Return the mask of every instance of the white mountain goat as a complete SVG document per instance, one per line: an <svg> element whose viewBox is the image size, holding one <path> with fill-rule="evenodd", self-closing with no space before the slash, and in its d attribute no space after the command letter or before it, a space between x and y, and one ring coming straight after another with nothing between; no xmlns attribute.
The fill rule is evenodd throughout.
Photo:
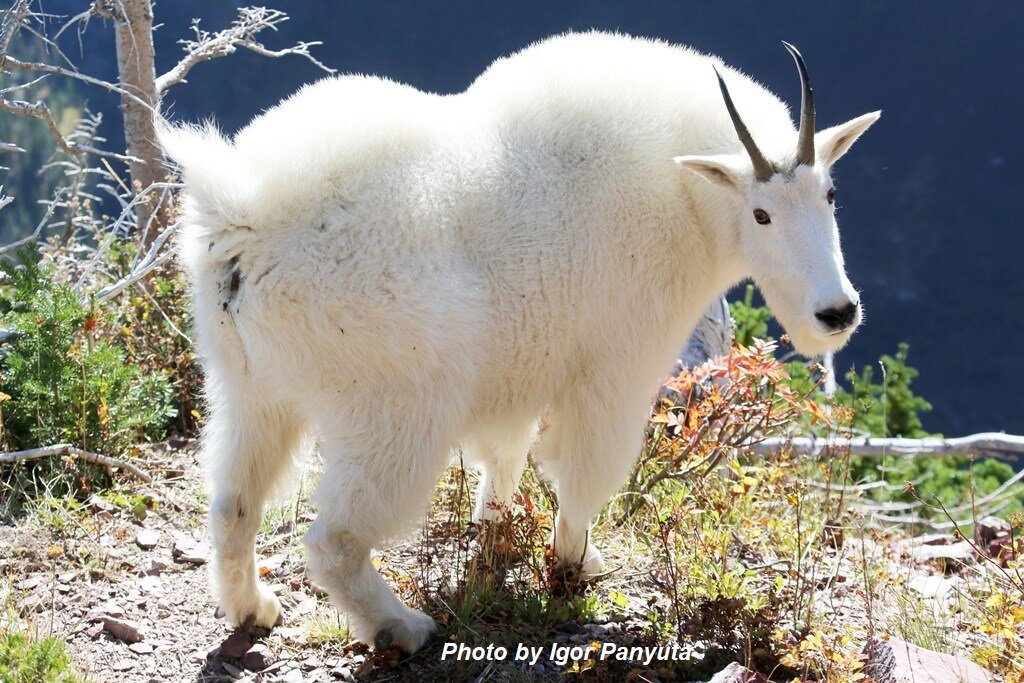
<svg viewBox="0 0 1024 683"><path fill-rule="evenodd" d="M442 97L379 78L348 76L311 84L260 116L229 141L212 128L164 127L160 141L183 170L188 195L179 252L193 286L197 343L207 375L208 417L204 446L212 488L213 587L223 614L233 623L272 626L280 617L279 601L257 578L253 546L265 501L311 438L319 437L326 470L313 497L320 513L305 538L310 574L350 616L355 636L368 642L385 633L408 652L420 648L435 628L431 618L402 604L371 565L370 549L410 528L424 512L455 444L484 471L475 514L480 519L511 499L536 435L536 416L548 409L552 422L535 447L536 459L557 488L559 508L553 544L558 559L591 575L603 571L602 556L589 541L589 522L625 479L637 453L654 390L703 310L730 285L752 276L799 350L815 355L842 347L860 322L859 296L844 273L829 169L879 116L877 111L815 134L812 96L802 58L791 46L804 85L800 128L795 129L785 105L763 87L712 57L662 42L596 32L556 36L496 62L463 93Z"/></svg>

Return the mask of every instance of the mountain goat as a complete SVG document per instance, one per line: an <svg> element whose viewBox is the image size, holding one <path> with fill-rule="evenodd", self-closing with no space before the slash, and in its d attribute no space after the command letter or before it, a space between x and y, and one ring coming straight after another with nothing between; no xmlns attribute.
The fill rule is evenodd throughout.
<svg viewBox="0 0 1024 683"><path fill-rule="evenodd" d="M552 546L560 562L592 575L603 571L602 557L589 539L589 521L623 482L635 458L655 388L703 310L730 285L752 276L799 350L812 356L842 347L861 320L859 297L844 272L829 169L880 115L876 111L815 134L813 96L801 56L788 44L804 85L799 130L781 101L745 75L691 49L651 40L595 32L555 36L495 62L463 93L441 97L377 77L349 76L317 81L261 115L229 141L211 127L162 127L161 144L181 166L188 193L178 251L192 283L197 344L206 372L208 419L203 442L211 483L212 584L222 612L233 624L275 625L280 603L257 578L253 545L266 499L311 438L319 438L325 470L314 495L319 514L305 538L310 575L351 618L355 637L368 641L385 632L408 652L420 648L435 628L430 617L403 604L371 565L371 549L406 530L422 515L454 445L483 470L475 516L483 519L512 497L536 436L536 416L547 409L552 421L535 446L536 460L557 488L559 507Z"/></svg>

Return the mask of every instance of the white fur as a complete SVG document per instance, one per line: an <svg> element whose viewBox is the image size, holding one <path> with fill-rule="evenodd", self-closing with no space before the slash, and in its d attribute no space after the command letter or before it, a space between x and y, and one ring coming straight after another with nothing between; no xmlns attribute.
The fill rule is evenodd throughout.
<svg viewBox="0 0 1024 683"><path fill-rule="evenodd" d="M624 480L637 451L652 392L704 308L731 284L752 275L798 345L811 354L842 346L852 331L828 337L812 315L822 306L855 295L844 273L832 208L826 202L830 166L876 117L875 113L819 134L819 164L757 183L725 110L711 66L722 70L740 112L766 155L781 162L792 157L797 137L786 106L751 79L687 48L619 35L591 33L558 36L497 61L463 94L442 97L377 78L353 76L320 80L258 117L231 141L209 128L163 128L160 141L182 168L189 191L179 253L193 284L195 323L210 403L205 448L213 490L214 589L229 620L270 625L280 616L277 601L257 583L252 545L266 498L312 433L322 438L326 471L314 496L320 514L306 538L311 575L353 619L356 637L369 641L384 628L410 652L421 646L433 629L431 619L401 604L370 564L370 549L403 531L423 513L453 445L462 443L485 472L475 515L487 518L490 502L507 503L517 486L540 411L550 410L552 425L537 443L536 457L557 486L560 508L553 547L561 560L599 573L601 556L588 539L589 521ZM770 211L774 224L761 227L750 217L753 207Z"/></svg>

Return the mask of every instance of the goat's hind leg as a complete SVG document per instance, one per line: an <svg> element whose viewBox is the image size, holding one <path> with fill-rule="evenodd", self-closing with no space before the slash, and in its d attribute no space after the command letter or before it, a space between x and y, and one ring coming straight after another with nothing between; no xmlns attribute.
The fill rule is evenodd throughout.
<svg viewBox="0 0 1024 683"><path fill-rule="evenodd" d="M255 555L255 539L262 522L265 501L291 463L305 435L304 429L287 411L248 398L232 402L214 404L206 430L204 448L212 493L209 523L214 553L210 571L213 592L219 601L218 616L224 616L232 625L272 627L279 621L281 614L279 602L274 594L258 580Z"/></svg>
<svg viewBox="0 0 1024 683"><path fill-rule="evenodd" d="M370 551L383 540L399 534L427 509L434 488L450 452L451 436L447 431L431 426L430 416L417 416L415 408L407 412L395 409L395 413L403 416L404 422L391 425L391 429L369 429L362 432L362 437L328 438L322 448L327 468L314 497L319 510L317 518L304 539L308 552L308 565L311 578L329 593L336 606L348 614L354 637L364 642L382 645L393 643L409 652L416 652L436 629L430 616L404 605L371 564Z"/></svg>

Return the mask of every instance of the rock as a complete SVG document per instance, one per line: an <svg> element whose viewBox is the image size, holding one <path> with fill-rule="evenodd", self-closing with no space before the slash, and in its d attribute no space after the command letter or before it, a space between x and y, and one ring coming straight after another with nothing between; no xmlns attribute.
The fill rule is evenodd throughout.
<svg viewBox="0 0 1024 683"><path fill-rule="evenodd" d="M948 545L922 545L908 548L908 554L911 558L921 561L936 561L946 572L958 569L973 562L975 558L974 548L969 541L961 541Z"/></svg>
<svg viewBox="0 0 1024 683"><path fill-rule="evenodd" d="M135 668L135 662L131 659L121 659L112 665L112 669L116 671L128 671Z"/></svg>
<svg viewBox="0 0 1024 683"><path fill-rule="evenodd" d="M308 598L297 603L295 607L291 612L291 618L298 617L313 613L316 609L317 603L314 598Z"/></svg>
<svg viewBox="0 0 1024 683"><path fill-rule="evenodd" d="M45 584L43 579L39 574L31 577L24 579L18 583L18 588L23 591L29 591Z"/></svg>
<svg viewBox="0 0 1024 683"><path fill-rule="evenodd" d="M88 500L88 504L91 511L95 513L108 513L108 515L112 517L112 513L116 511L117 507L112 503L101 498L93 494Z"/></svg>
<svg viewBox="0 0 1024 683"><path fill-rule="evenodd" d="M1011 530L1011 526L1007 521L991 516L986 516L976 521L973 530L973 537L975 544L982 548L987 548L991 542L1004 534L1009 537Z"/></svg>
<svg viewBox="0 0 1024 683"><path fill-rule="evenodd" d="M241 658L253 645L252 640L248 634L241 630L236 630L222 643L218 649L221 656L233 658Z"/></svg>
<svg viewBox="0 0 1024 683"><path fill-rule="evenodd" d="M865 647L866 664L862 672L877 683L991 683L991 675L987 670L966 659L921 648L891 636L886 640L872 639Z"/></svg>
<svg viewBox="0 0 1024 683"><path fill-rule="evenodd" d="M142 550L150 550L154 548L158 545L160 538L160 533L154 530L148 529L142 529L136 536L135 542Z"/></svg>
<svg viewBox="0 0 1024 683"><path fill-rule="evenodd" d="M908 586L926 598L941 598L946 596L954 586L954 581L947 578L936 576L917 576L909 582Z"/></svg>
<svg viewBox="0 0 1024 683"><path fill-rule="evenodd" d="M244 671L241 669L227 662L222 662L220 665L226 673L227 672L233 679L241 679L244 675Z"/></svg>
<svg viewBox="0 0 1024 683"><path fill-rule="evenodd" d="M241 661L242 666L251 671L261 671L266 668L275 663L277 659L273 652L265 644L256 644L251 648L242 656Z"/></svg>
<svg viewBox="0 0 1024 683"><path fill-rule="evenodd" d="M988 555L999 560L1001 565L1005 565L1006 561L1014 559L1012 528L1007 521L992 516L988 516L978 520L974 525L973 538L976 545L986 551Z"/></svg>
<svg viewBox="0 0 1024 683"><path fill-rule="evenodd" d="M84 632L89 638L93 640L97 639L101 635L104 630L104 626L102 622L98 622L91 625L84 630Z"/></svg>
<svg viewBox="0 0 1024 683"><path fill-rule="evenodd" d="M933 533L913 537L906 542L909 546L932 545L947 545L954 542L954 538L947 533Z"/></svg>
<svg viewBox="0 0 1024 683"><path fill-rule="evenodd" d="M149 576L157 576L168 568L167 564L161 560L157 559L151 559L148 568L143 571L143 574Z"/></svg>
<svg viewBox="0 0 1024 683"><path fill-rule="evenodd" d="M143 640L144 635L137 625L133 622L107 615L103 615L102 620L104 630L116 638L129 643L134 643Z"/></svg>
<svg viewBox="0 0 1024 683"><path fill-rule="evenodd" d="M151 595L162 595L164 591L163 584L158 576L150 575L145 575L139 583L140 590Z"/></svg>
<svg viewBox="0 0 1024 683"><path fill-rule="evenodd" d="M762 675L734 662L718 673L712 678L710 683L768 683L768 679Z"/></svg>
<svg viewBox="0 0 1024 683"><path fill-rule="evenodd" d="M198 565L206 564L210 549L207 543L197 541L187 535L178 533L174 535L174 543L172 555L177 562Z"/></svg>
<svg viewBox="0 0 1024 683"><path fill-rule="evenodd" d="M129 650L139 654L149 654L153 652L155 648L151 644L143 642L139 642L129 645Z"/></svg>

